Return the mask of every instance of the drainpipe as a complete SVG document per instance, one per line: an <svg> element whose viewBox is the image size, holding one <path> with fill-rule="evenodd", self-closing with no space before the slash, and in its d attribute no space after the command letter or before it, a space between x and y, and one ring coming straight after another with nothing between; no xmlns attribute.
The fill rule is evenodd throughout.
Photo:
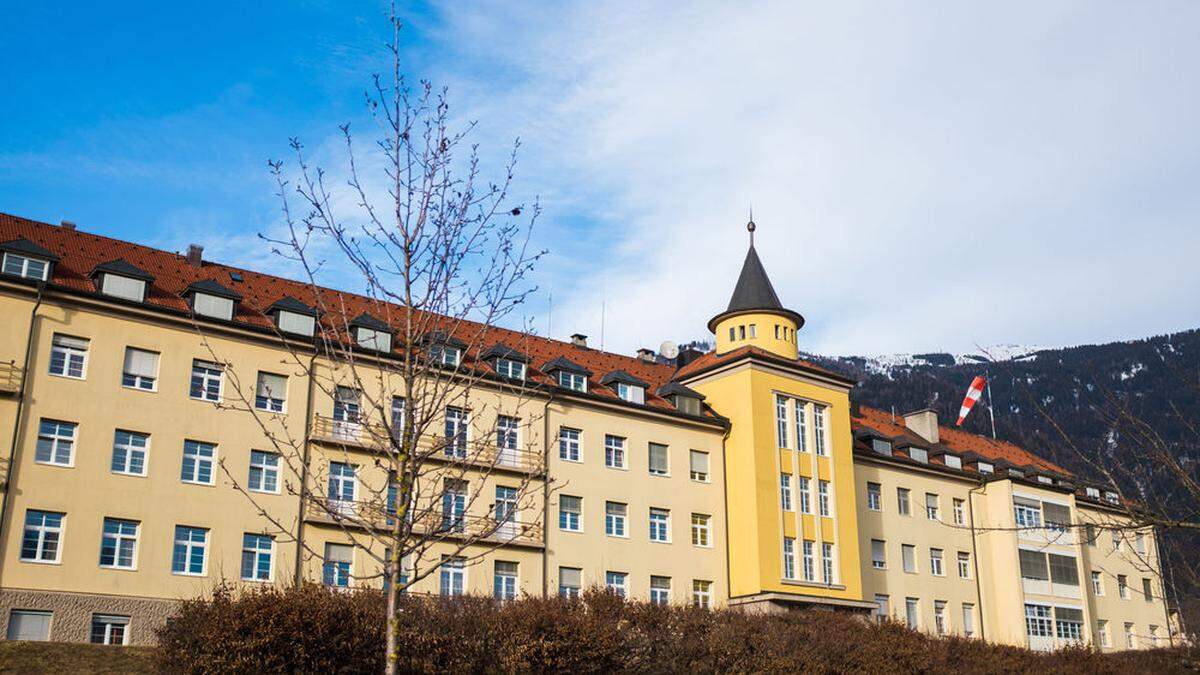
<svg viewBox="0 0 1200 675"><path fill-rule="evenodd" d="M722 439L722 482L725 534L724 546L725 550L726 576L726 606L732 597L731 578L731 569L729 531L730 526L729 521L730 514L729 510L728 483L727 475L728 471L727 450L727 442L732 430L731 423L726 423Z"/></svg>
<svg viewBox="0 0 1200 675"><path fill-rule="evenodd" d="M972 555L977 594L980 639L986 639L985 624L984 598L981 587L981 581L979 569L979 558L976 543L976 524L973 507L974 500L973 495L979 490L986 488L986 482L969 490L968 495L968 509L970 521L972 544Z"/></svg>
<svg viewBox="0 0 1200 675"><path fill-rule="evenodd" d="M296 543L296 554L294 572L294 584L297 588L303 583L303 571L302 562L304 550L303 542L305 517L305 503L308 492L307 480L309 471L310 451L310 440L313 415L314 370L317 354L315 351L310 360L308 371L308 380L304 430L304 449L302 455L302 460Z"/></svg>
<svg viewBox="0 0 1200 675"><path fill-rule="evenodd" d="M554 399L554 391L552 390L544 406L543 415L543 470L542 474L543 486L543 542L542 565L542 598L548 597L548 566L550 522L549 517L549 470L550 454L548 410Z"/></svg>
<svg viewBox="0 0 1200 675"><path fill-rule="evenodd" d="M14 417L11 442L6 464L3 483L4 493L3 497L0 501L0 542L4 537L4 531L8 516L8 506L10 501L11 487L11 481L18 443L18 434L24 408L25 397L29 375L29 364L32 352L34 330L38 311L43 300L43 295L45 288L45 281L40 281L37 286L37 299L31 311L26 345L21 374L21 381L17 396L17 407ZM0 548L0 570L3 570L3 548Z"/></svg>

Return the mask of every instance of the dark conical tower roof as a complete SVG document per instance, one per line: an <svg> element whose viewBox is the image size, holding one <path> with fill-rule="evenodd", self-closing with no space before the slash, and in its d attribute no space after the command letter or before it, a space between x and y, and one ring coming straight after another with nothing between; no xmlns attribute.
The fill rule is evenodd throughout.
<svg viewBox="0 0 1200 675"><path fill-rule="evenodd" d="M734 291L726 311L731 312L755 309L784 309L769 279L753 245L752 244L748 251Z"/></svg>

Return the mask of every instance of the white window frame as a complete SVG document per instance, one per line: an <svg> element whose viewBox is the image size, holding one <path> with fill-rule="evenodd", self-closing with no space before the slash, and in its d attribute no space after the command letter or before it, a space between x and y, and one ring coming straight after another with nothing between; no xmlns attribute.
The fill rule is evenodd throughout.
<svg viewBox="0 0 1200 675"><path fill-rule="evenodd" d="M930 571L933 576L941 577L945 576L944 563L944 549L936 548L931 547L929 550L930 564Z"/></svg>
<svg viewBox="0 0 1200 675"><path fill-rule="evenodd" d="M78 423L46 418L39 418L38 429L35 447L35 463L44 465L70 468L74 467L75 451L78 438ZM49 450L49 455L46 459L39 458L44 442ZM60 461L63 447L66 448L66 461ZM48 425L54 425L53 431L43 430ZM63 430L69 430L69 435Z"/></svg>
<svg viewBox="0 0 1200 675"><path fill-rule="evenodd" d="M174 529L171 571L172 575L202 577L207 576L208 554L210 530L206 528L183 525L176 525ZM201 571L197 573L189 570L193 554L198 550L201 561ZM189 538L181 540L181 529L189 533L198 531L204 535L202 541L197 542ZM182 570L175 569L176 558L175 554L181 545L184 551L183 566Z"/></svg>
<svg viewBox="0 0 1200 675"><path fill-rule="evenodd" d="M792 511L794 508L794 501L792 495L791 483L792 475L787 473L780 473L780 499L782 511Z"/></svg>
<svg viewBox="0 0 1200 675"><path fill-rule="evenodd" d="M871 539L871 564L873 569L883 570L887 570L886 541L878 539Z"/></svg>
<svg viewBox="0 0 1200 675"><path fill-rule="evenodd" d="M181 464L181 482L188 484L215 486L216 470L219 449L216 444L185 438L183 450L183 460ZM199 478L202 474L201 468L206 462L208 466L209 480L205 482ZM206 458L200 451L206 448L211 448L211 457ZM193 462L191 474L185 474L189 458ZM194 446L189 449L189 443Z"/></svg>
<svg viewBox="0 0 1200 675"><path fill-rule="evenodd" d="M711 521L711 516L706 514L696 513L691 513L691 522L692 545L696 547L707 548L713 548Z"/></svg>
<svg viewBox="0 0 1200 675"><path fill-rule="evenodd" d="M811 540L802 540L802 565L803 581L812 582L816 580L815 571L815 542Z"/></svg>
<svg viewBox="0 0 1200 675"><path fill-rule="evenodd" d="M710 462L709 453L693 449L689 451L689 475L691 481L705 483L710 482ZM701 472L696 470L697 458L703 463L705 470Z"/></svg>
<svg viewBox="0 0 1200 675"><path fill-rule="evenodd" d="M5 273L23 278L41 281L48 281L51 263L43 259L24 255L17 253L5 251L0 269ZM31 264L36 264L42 265L40 275L34 275L30 273ZM10 263L15 261L20 270L12 271Z"/></svg>
<svg viewBox="0 0 1200 675"><path fill-rule="evenodd" d="M516 599L519 586L519 563L511 561L496 560L493 564L493 595L494 599L504 602Z"/></svg>
<svg viewBox="0 0 1200 675"><path fill-rule="evenodd" d="M240 577L243 581L263 583L270 583L273 579L275 556L275 541L273 536L255 533L244 533L243 535ZM267 578L259 578L258 572L263 555L267 560ZM249 577L245 575L247 554L251 555L251 568L254 572ZM264 539L269 543L265 550L258 545ZM249 546L248 537L255 537L254 546Z"/></svg>
<svg viewBox="0 0 1200 675"><path fill-rule="evenodd" d="M566 389L583 393L587 392L587 377L583 374L565 370L558 370L556 379L559 386Z"/></svg>
<svg viewBox="0 0 1200 675"><path fill-rule="evenodd" d="M832 495L831 497L832 486L831 482L823 479L818 479L818 504L819 516L824 517L833 517L832 504Z"/></svg>
<svg viewBox="0 0 1200 675"><path fill-rule="evenodd" d="M223 390L224 370L222 365L197 359L193 359L192 367L189 382L189 397L193 400L216 403L220 402L223 397ZM210 389L214 379L216 383L216 391L215 398Z"/></svg>
<svg viewBox="0 0 1200 675"><path fill-rule="evenodd" d="M53 376L86 381L91 339L56 333L52 337L48 371ZM61 370L55 370L55 363L56 357L61 358L62 363ZM72 370L78 368L79 374L72 374Z"/></svg>
<svg viewBox="0 0 1200 675"><path fill-rule="evenodd" d="M605 571L605 582L606 590L613 593L621 598L627 598L628 582L628 573L624 572L610 571Z"/></svg>
<svg viewBox="0 0 1200 675"><path fill-rule="evenodd" d="M104 569L125 570L137 570L138 553L141 530L141 522L122 518L105 517L102 519L101 556L100 567ZM119 531L115 533L109 533L104 530L104 524L108 521L113 521L119 524L133 523L134 527L134 533L129 535ZM132 541L133 547L129 565L121 565L121 544L128 541ZM104 542L110 539L114 540L114 553L113 562L109 564L103 562Z"/></svg>
<svg viewBox="0 0 1200 675"><path fill-rule="evenodd" d="M649 538L651 542L668 544L672 542L671 531L671 513L669 509L654 507L650 507L648 512Z"/></svg>
<svg viewBox="0 0 1200 675"><path fill-rule="evenodd" d="M828 585L832 585L838 583L838 571L836 561L834 545L830 542L822 542L821 546L822 564L822 582Z"/></svg>
<svg viewBox="0 0 1200 675"><path fill-rule="evenodd" d="M813 404L814 451L817 456L828 456L828 442L826 426L825 422L827 406L815 404Z"/></svg>
<svg viewBox="0 0 1200 675"><path fill-rule="evenodd" d="M961 551L956 552L956 559L959 578L964 579L971 579L971 560L969 552Z"/></svg>
<svg viewBox="0 0 1200 675"><path fill-rule="evenodd" d="M255 409L271 413L286 414L287 410L287 402L288 376L264 371L258 371L255 387ZM264 375L268 378L277 378L283 380L282 391L276 391L267 384L264 384Z"/></svg>
<svg viewBox="0 0 1200 675"><path fill-rule="evenodd" d="M783 578L787 580L794 580L796 577L795 538L784 536L782 546L782 570Z"/></svg>
<svg viewBox="0 0 1200 675"><path fill-rule="evenodd" d="M693 579L692 597L693 607L701 609L707 609L711 607L712 595L712 581L706 580Z"/></svg>
<svg viewBox="0 0 1200 675"><path fill-rule="evenodd" d="M122 429L116 429L114 433L113 452L110 464L110 471L115 474L138 477L146 477L148 473L148 464L151 441L151 435ZM134 455L141 453L141 460L142 470L138 472L131 470ZM121 470L115 467L119 451L124 452L124 461ZM133 442L137 439L143 439L145 443L139 446ZM128 440L121 442L121 434L128 435Z"/></svg>
<svg viewBox="0 0 1200 675"><path fill-rule="evenodd" d="M628 470L628 454L626 450L626 438L610 434L605 434L605 464L606 468ZM618 457L622 460L616 464L613 460Z"/></svg>
<svg viewBox="0 0 1200 675"><path fill-rule="evenodd" d="M868 482L866 491L867 497L867 509L873 511L882 512L882 486L880 483Z"/></svg>
<svg viewBox="0 0 1200 675"><path fill-rule="evenodd" d="M579 429L564 426L559 428L559 458L564 461L579 463L583 463L583 446L582 442L583 432Z"/></svg>
<svg viewBox="0 0 1200 675"><path fill-rule="evenodd" d="M617 382L616 390L618 397L625 401L637 404L644 404L645 400L645 388L641 386L623 382Z"/></svg>
<svg viewBox="0 0 1200 675"><path fill-rule="evenodd" d="M566 532L574 532L578 533L583 531L583 512L582 497L564 494L559 497L559 529ZM576 505L574 510L569 509L564 500L576 500Z"/></svg>
<svg viewBox="0 0 1200 675"><path fill-rule="evenodd" d="M650 442L647 447L648 467L648 471L650 475L660 477L666 477L670 476L670 455L669 446L665 444ZM661 458L666 467L660 470L656 470L654 461L655 451L661 449Z"/></svg>
<svg viewBox="0 0 1200 675"><path fill-rule="evenodd" d="M655 605L664 606L669 605L671 592L671 576L651 575L650 580L650 603ZM665 586L662 584L665 579Z"/></svg>
<svg viewBox="0 0 1200 675"><path fill-rule="evenodd" d="M122 370L122 387L138 391L157 392L159 361L160 363L160 353L150 350L135 347L127 346L125 350L125 355ZM145 354L154 361L151 374L131 372L130 366L131 356L136 354Z"/></svg>
<svg viewBox="0 0 1200 675"><path fill-rule="evenodd" d="M628 504L622 502L606 501L605 508L605 530L606 536L625 538L629 538L628 517Z"/></svg>
<svg viewBox="0 0 1200 675"><path fill-rule="evenodd" d="M66 514L62 512L50 511L38 509L27 509L23 525L19 556L19 561L44 564L59 564L61 560L66 520ZM35 557L25 557L25 543L32 532L36 540ZM47 541L50 535L54 535L54 557L46 557ZM58 525L46 525L44 516L58 516ZM42 515L41 522L34 524L29 523L31 518L35 514Z"/></svg>
<svg viewBox="0 0 1200 675"><path fill-rule="evenodd" d="M113 615L93 614L89 629L89 643L107 645L129 645L129 631L130 617ZM101 642L93 642L97 623L103 625L103 636ZM120 643L113 641L114 626L122 626Z"/></svg>
<svg viewBox="0 0 1200 675"><path fill-rule="evenodd" d="M799 499L799 512L805 514L813 514L811 495L811 479L800 475L797 479L797 483Z"/></svg>
<svg viewBox="0 0 1200 675"><path fill-rule="evenodd" d="M502 358L497 358L495 362L495 370L498 375L507 379L519 381L524 381L526 378L526 364L520 361Z"/></svg>
<svg viewBox="0 0 1200 675"><path fill-rule="evenodd" d="M251 450L250 454L247 484L247 489L254 492L269 494L280 494L280 461L281 457L279 453L257 450ZM268 489L269 477L274 481L274 489Z"/></svg>

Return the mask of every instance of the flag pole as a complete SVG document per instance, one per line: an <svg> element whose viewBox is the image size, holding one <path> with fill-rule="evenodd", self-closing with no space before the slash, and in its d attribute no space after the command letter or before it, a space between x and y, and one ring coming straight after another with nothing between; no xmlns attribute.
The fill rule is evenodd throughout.
<svg viewBox="0 0 1200 675"><path fill-rule="evenodd" d="M997 439L994 412L994 401L991 390L991 384L990 371L985 369L986 384L988 399L988 407L991 424L993 439Z"/></svg>

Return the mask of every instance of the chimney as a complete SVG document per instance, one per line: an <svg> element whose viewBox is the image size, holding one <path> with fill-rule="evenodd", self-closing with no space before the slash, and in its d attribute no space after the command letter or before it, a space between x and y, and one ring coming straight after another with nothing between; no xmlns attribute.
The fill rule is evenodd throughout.
<svg viewBox="0 0 1200 675"><path fill-rule="evenodd" d="M203 246L194 244L190 244L187 253L186 258L189 265L196 267L202 267L202 262Z"/></svg>
<svg viewBox="0 0 1200 675"><path fill-rule="evenodd" d="M60 228L70 231L76 230L76 222L67 220L62 220L60 224Z"/></svg>
<svg viewBox="0 0 1200 675"><path fill-rule="evenodd" d="M650 363L656 363L656 355L653 350L646 348L641 348L637 350L637 356L639 360Z"/></svg>
<svg viewBox="0 0 1200 675"><path fill-rule="evenodd" d="M587 336L583 334L577 333L571 335L571 342L574 346L587 348Z"/></svg>
<svg viewBox="0 0 1200 675"><path fill-rule="evenodd" d="M852 417L861 417L861 405L860 401L854 398L850 398L850 413Z"/></svg>
<svg viewBox="0 0 1200 675"><path fill-rule="evenodd" d="M929 443L934 445L939 442L937 413L933 409L927 408L904 414L905 427L919 436Z"/></svg>
<svg viewBox="0 0 1200 675"><path fill-rule="evenodd" d="M689 347L683 348L675 359L676 368L681 368L701 357L704 353L699 350Z"/></svg>

